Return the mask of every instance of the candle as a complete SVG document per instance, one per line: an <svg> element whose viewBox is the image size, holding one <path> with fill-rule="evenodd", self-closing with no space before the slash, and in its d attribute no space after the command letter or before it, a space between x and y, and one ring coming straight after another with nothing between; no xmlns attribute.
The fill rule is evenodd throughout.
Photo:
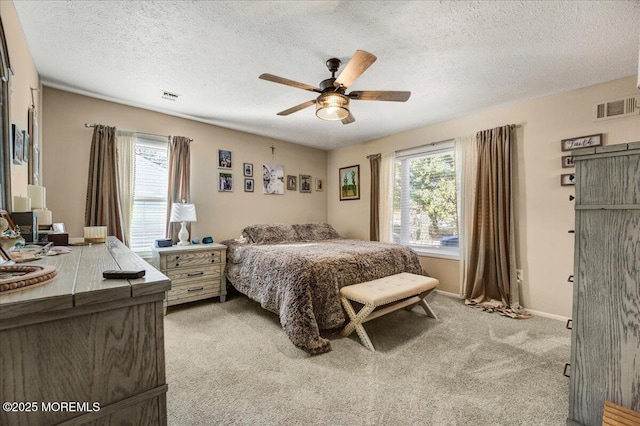
<svg viewBox="0 0 640 426"><path fill-rule="evenodd" d="M50 210L44 209L33 209L35 210L33 211L37 213L38 220L38 224L41 225L51 225L52 223L52 213Z"/></svg>
<svg viewBox="0 0 640 426"><path fill-rule="evenodd" d="M46 209L46 188L41 186L31 185L27 186L28 197L31 198L31 204L33 209Z"/></svg>
<svg viewBox="0 0 640 426"><path fill-rule="evenodd" d="M27 197L15 196L13 198L13 211L16 212L26 212L31 211L31 199Z"/></svg>
<svg viewBox="0 0 640 426"><path fill-rule="evenodd" d="M107 226L94 226L92 227L84 227L84 241L91 243L101 243L106 241L107 233Z"/></svg>

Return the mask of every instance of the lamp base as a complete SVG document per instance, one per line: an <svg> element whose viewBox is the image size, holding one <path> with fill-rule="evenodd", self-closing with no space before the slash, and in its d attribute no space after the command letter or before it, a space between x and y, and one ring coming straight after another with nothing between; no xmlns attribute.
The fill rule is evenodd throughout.
<svg viewBox="0 0 640 426"><path fill-rule="evenodd" d="M179 246L185 246L190 245L189 238L189 234L186 228L186 222L182 221L184 222L181 222L181 228L178 234L179 240L180 241L176 244Z"/></svg>

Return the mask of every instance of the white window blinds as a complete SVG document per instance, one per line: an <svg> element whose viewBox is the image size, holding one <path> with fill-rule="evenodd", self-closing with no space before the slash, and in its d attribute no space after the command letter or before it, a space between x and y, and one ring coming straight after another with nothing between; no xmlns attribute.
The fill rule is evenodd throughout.
<svg viewBox="0 0 640 426"><path fill-rule="evenodd" d="M168 177L168 145L166 141L158 141L147 139L137 138L136 142L135 157L133 211L131 229L131 249L144 257L149 256L155 240L161 238L165 238L166 232Z"/></svg>
<svg viewBox="0 0 640 426"><path fill-rule="evenodd" d="M403 152L396 156L393 219L393 241L399 243L411 246L424 253L458 254L458 230L455 156L452 141Z"/></svg>

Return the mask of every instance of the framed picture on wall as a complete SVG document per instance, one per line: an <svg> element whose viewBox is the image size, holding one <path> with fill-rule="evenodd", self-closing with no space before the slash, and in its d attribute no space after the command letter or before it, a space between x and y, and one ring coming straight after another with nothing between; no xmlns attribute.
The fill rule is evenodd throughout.
<svg viewBox="0 0 640 426"><path fill-rule="evenodd" d="M324 191L324 179L318 178L316 178L315 183L315 189L317 192L321 192Z"/></svg>
<svg viewBox="0 0 640 426"><path fill-rule="evenodd" d="M12 124L12 132L11 132L13 140L13 160L14 164L22 164L23 158L23 153L24 147L23 132L14 124Z"/></svg>
<svg viewBox="0 0 640 426"><path fill-rule="evenodd" d="M312 183L311 179L312 179L310 175L301 175L303 174L299 175L300 181L300 188L299 192L304 193L311 193L311 187Z"/></svg>
<svg viewBox="0 0 640 426"><path fill-rule="evenodd" d="M276 164L263 164L263 194L278 195L284 195L284 166Z"/></svg>
<svg viewBox="0 0 640 426"><path fill-rule="evenodd" d="M574 161L572 156L568 155L570 156L562 156L562 167L565 168L571 168L575 167Z"/></svg>
<svg viewBox="0 0 640 426"><path fill-rule="evenodd" d="M31 151L31 147L29 134L25 131L23 131L23 162L30 164Z"/></svg>
<svg viewBox="0 0 640 426"><path fill-rule="evenodd" d="M40 168L39 157L38 123L37 120L37 110L33 107L28 109L28 133L30 140L30 154L28 162L29 178L28 184L39 185Z"/></svg>
<svg viewBox="0 0 640 426"><path fill-rule="evenodd" d="M349 200L356 200L360 199L359 165L355 165L342 168L339 169L339 185L340 201Z"/></svg>
<svg viewBox="0 0 640 426"><path fill-rule="evenodd" d="M222 192L231 192L233 189L233 177L232 173L219 172L219 191Z"/></svg>
<svg viewBox="0 0 640 426"><path fill-rule="evenodd" d="M589 147L602 146L602 139L603 133L597 134L566 139L561 140L561 151L570 151L576 149Z"/></svg>
<svg viewBox="0 0 640 426"><path fill-rule="evenodd" d="M254 179L250 179L244 179L244 192L254 192Z"/></svg>
<svg viewBox="0 0 640 426"><path fill-rule="evenodd" d="M573 174L562 174L561 177L561 186L571 186L575 185L575 174L571 173Z"/></svg>
<svg viewBox="0 0 640 426"><path fill-rule="evenodd" d="M218 168L228 169L232 169L232 153L231 151L223 150L218 150Z"/></svg>
<svg viewBox="0 0 640 426"><path fill-rule="evenodd" d="M243 173L245 177L253 177L253 164L251 163L243 163Z"/></svg>
<svg viewBox="0 0 640 426"><path fill-rule="evenodd" d="M297 189L297 176L293 175L287 175L287 182L286 189L290 191L296 191Z"/></svg>

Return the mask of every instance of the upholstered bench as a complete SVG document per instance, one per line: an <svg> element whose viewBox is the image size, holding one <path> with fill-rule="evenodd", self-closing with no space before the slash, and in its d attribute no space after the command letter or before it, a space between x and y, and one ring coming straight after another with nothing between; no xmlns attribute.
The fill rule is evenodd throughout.
<svg viewBox="0 0 640 426"><path fill-rule="evenodd" d="M353 285L345 286L340 289L341 301L351 321L347 325L341 332L341 336L348 336L355 330L358 334L365 347L375 352L375 350L362 324L365 322L402 308L410 310L416 305L420 304L428 316L437 319L435 314L424 299L429 293L439 285L439 281L433 278L409 273L402 273ZM364 305L356 315L352 301Z"/></svg>

